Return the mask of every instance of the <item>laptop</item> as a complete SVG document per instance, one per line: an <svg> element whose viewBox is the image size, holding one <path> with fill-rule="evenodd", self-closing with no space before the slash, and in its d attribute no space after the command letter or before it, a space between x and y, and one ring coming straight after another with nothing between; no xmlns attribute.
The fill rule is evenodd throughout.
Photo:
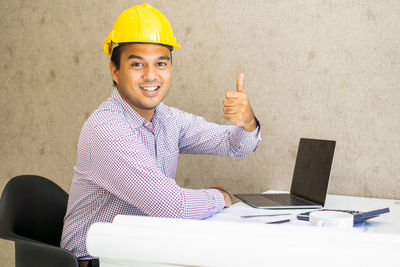
<svg viewBox="0 0 400 267"><path fill-rule="evenodd" d="M322 208L325 202L332 165L336 141L304 138L301 138L299 144L293 176L290 191L290 193L280 194L268 193L270 194L235 194L234 196L253 207L267 209L292 209L315 208Z"/></svg>

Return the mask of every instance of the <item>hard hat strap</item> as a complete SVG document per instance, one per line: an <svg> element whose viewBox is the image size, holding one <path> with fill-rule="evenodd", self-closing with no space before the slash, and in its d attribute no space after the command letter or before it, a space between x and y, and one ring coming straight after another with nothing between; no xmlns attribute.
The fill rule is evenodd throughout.
<svg viewBox="0 0 400 267"><path fill-rule="evenodd" d="M112 40L111 42L111 58L113 58L114 53L114 48L129 44L150 44L163 46L169 49L170 51L171 58L170 59L172 65L172 54L173 48L172 46L158 43L144 42L132 42L118 43L114 43ZM119 55L118 57L118 63L117 65L119 69Z"/></svg>
<svg viewBox="0 0 400 267"><path fill-rule="evenodd" d="M118 43L114 43L112 40L111 43L111 52L112 54L112 50L116 47L127 44L151 44L163 46L167 48L172 52L173 51L173 47L169 45L159 43L147 42L130 42Z"/></svg>

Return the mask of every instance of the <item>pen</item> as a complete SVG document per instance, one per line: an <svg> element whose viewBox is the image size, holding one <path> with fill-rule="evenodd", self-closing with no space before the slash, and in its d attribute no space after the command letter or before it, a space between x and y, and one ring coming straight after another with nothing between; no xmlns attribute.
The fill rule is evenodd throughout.
<svg viewBox="0 0 400 267"><path fill-rule="evenodd" d="M266 222L266 224L279 224L283 223L290 222L290 219L287 219L283 220L270 222Z"/></svg>
<svg viewBox="0 0 400 267"><path fill-rule="evenodd" d="M285 213L283 214L271 214L265 215L267 214L263 215L250 215L240 216L243 218L247 218L262 217L267 217L278 216L289 215L293 215L289 213Z"/></svg>

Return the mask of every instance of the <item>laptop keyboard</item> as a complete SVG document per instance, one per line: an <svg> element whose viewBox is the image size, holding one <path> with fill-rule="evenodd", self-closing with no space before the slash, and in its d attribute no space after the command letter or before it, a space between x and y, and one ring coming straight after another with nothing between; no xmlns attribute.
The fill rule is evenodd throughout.
<svg viewBox="0 0 400 267"><path fill-rule="evenodd" d="M284 205L292 206L303 205L308 205L313 204L313 203L296 197L288 194L270 194L266 195L263 195L267 198L274 201Z"/></svg>

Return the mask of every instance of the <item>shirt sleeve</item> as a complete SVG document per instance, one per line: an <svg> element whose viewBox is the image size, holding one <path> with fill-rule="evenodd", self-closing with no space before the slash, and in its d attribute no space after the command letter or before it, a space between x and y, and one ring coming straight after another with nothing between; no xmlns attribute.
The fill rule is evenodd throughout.
<svg viewBox="0 0 400 267"><path fill-rule="evenodd" d="M111 120L95 127L92 132L91 139L91 163L93 174L93 182L116 196L122 200L134 206L150 216L179 218L200 219L206 218L219 211L224 207L224 200L223 195L216 189L200 190L185 189L178 186L174 179L167 178L158 167L156 162L151 156L148 150L142 142L140 137L136 131L132 131L128 124L123 121Z"/></svg>
<svg viewBox="0 0 400 267"><path fill-rule="evenodd" d="M256 119L258 127L254 131L248 132L241 127L229 125L221 125L207 121L202 117L191 114L175 109L176 118L181 126L180 130L179 145L180 153L203 154L217 155L234 158L239 158L244 157L255 151L258 145L261 141L261 127L259 121Z"/></svg>

